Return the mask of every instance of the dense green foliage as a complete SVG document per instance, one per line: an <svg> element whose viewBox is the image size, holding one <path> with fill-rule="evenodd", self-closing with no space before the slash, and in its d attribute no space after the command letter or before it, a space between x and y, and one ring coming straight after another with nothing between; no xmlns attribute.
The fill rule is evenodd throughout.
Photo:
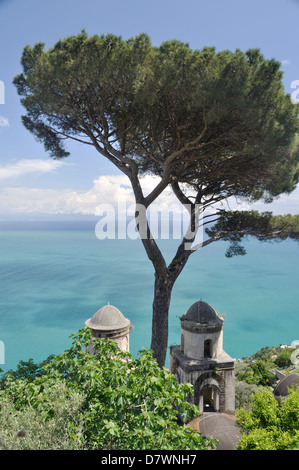
<svg viewBox="0 0 299 470"><path fill-rule="evenodd" d="M265 363L269 363L273 365L273 360L274 362L273 356L278 355L276 354L280 352L282 346L273 346L271 347L267 346L262 348L255 353L248 357L243 358L246 361L252 361L261 360L265 362Z"/></svg>
<svg viewBox="0 0 299 470"><path fill-rule="evenodd" d="M3 375L0 381L0 388L2 383L4 383L6 377L9 376L15 379L27 379L29 382L40 376L44 373L44 366L50 362L54 357L54 355L50 355L47 359L39 363L34 362L31 357L28 361L20 360L15 371L11 369ZM0 368L0 372L4 372L1 370Z"/></svg>
<svg viewBox="0 0 299 470"><path fill-rule="evenodd" d="M243 381L249 384L253 384L266 386L269 385L275 381L275 375L270 373L266 365L263 361L257 361L252 363L250 367L246 370L242 371L238 374L238 380Z"/></svg>
<svg viewBox="0 0 299 470"><path fill-rule="evenodd" d="M280 346L274 346L272 347L265 347L248 357L243 358L243 362L236 362L236 376L237 380L245 382L249 384L265 385L273 384L274 375L273 374L275 369L285 370L285 373L296 372L296 368L292 367L291 355L296 348L289 347L284 349Z"/></svg>
<svg viewBox="0 0 299 470"><path fill-rule="evenodd" d="M299 447L299 388L295 391L291 389L288 396L279 404L273 395L272 391L268 388L262 388L259 392L254 395L252 404L249 411L243 407L237 411L237 419L243 433L242 437L237 446L237 450L287 450Z"/></svg>
<svg viewBox="0 0 299 470"><path fill-rule="evenodd" d="M263 387L274 386L277 379L275 375L275 369L279 369L285 374L299 371L293 365L291 359L291 355L296 348L281 348L281 346L267 346L248 357L243 358L242 362L236 362L236 388L240 387L240 391L244 389L245 394L243 398L240 394L238 401L242 402L245 406L245 395L247 396L249 401L247 402L252 402L249 393L250 387L245 387L248 385L265 386ZM253 394L257 391L254 386L252 388ZM238 390L235 392L239 394Z"/></svg>
<svg viewBox="0 0 299 470"><path fill-rule="evenodd" d="M253 401L253 398L254 394L258 392L259 388L256 384L250 384L246 382L238 380L236 380L235 385L235 407L237 411L240 408L248 408Z"/></svg>
<svg viewBox="0 0 299 470"><path fill-rule="evenodd" d="M57 379L53 380L45 377L43 381L37 381L28 387L26 381L14 383L7 383L5 389L0 392L1 401L0 408L0 449L17 450L83 450L87 449L84 434L85 418L83 408L85 398L84 394L68 388L64 380Z"/></svg>
<svg viewBox="0 0 299 470"><path fill-rule="evenodd" d="M281 351L280 351L275 360L276 365L281 368L285 368L289 367L292 363L291 360L291 356L293 352L297 348L288 348Z"/></svg>
<svg viewBox="0 0 299 470"><path fill-rule="evenodd" d="M204 449L215 446L214 440L204 439L195 431L181 422L197 416L198 410L186 400L192 390L190 384L178 385L174 376L165 369L161 369L153 358L151 351L143 350L137 359L121 351L113 341L101 340L92 340L98 352L94 356L85 351L91 340L91 330L83 329L73 336L72 346L61 355L54 356L37 369L35 378L30 364L31 373L22 378L17 378L13 372L4 375L1 383L0 400L0 436L2 448L34 449L123 449L127 450L156 449Z"/></svg>
<svg viewBox="0 0 299 470"><path fill-rule="evenodd" d="M143 350L137 359L119 350L113 341L96 340L97 355L91 355L85 350L91 339L91 331L84 329L73 335L73 345L62 354L48 358L39 364L34 364L32 360L20 362L16 371L10 371L3 375L0 384L0 449L48 449L83 450L94 449L139 450L146 449L191 450L217 447L217 441L203 438L195 431L181 423L197 416L199 410L185 400L192 391L191 384L178 385L174 376L158 366L150 351ZM241 429L242 435L236 450L285 450L299 447L299 390L291 390L288 396L278 403L268 385L256 385L267 381L266 369L275 364L272 354L283 352L279 347L265 347L245 360L243 364L237 364L236 396L237 422Z"/></svg>
<svg viewBox="0 0 299 470"><path fill-rule="evenodd" d="M280 369L286 374L299 371L291 367L291 361L290 357L294 349L292 348L285 348L283 349L279 346L268 347L267 345L249 357L243 358L242 362L236 362L235 368L236 378L235 390L236 404L236 409L243 407L248 409L253 401L253 396L264 387L275 387L275 383L277 380L275 373L275 369Z"/></svg>
<svg viewBox="0 0 299 470"><path fill-rule="evenodd" d="M231 243L226 253L227 258L236 255L245 255L247 250L239 243L244 239L254 236L261 242L279 242L288 239L299 241L299 215L279 215L275 216L270 212L259 213L258 211L220 211L220 216L215 225L210 228L206 229L206 231L210 237L215 237Z"/></svg>
<svg viewBox="0 0 299 470"><path fill-rule="evenodd" d="M290 358L293 348L282 349L278 347L264 347L248 358L244 358L244 362L236 365L236 406L237 424L241 427L242 437L237 446L236 450L286 450L299 448L299 390L289 389L289 395L278 402L273 394L273 390L269 385L275 386L275 378L269 371L280 367L284 368L290 366Z"/></svg>

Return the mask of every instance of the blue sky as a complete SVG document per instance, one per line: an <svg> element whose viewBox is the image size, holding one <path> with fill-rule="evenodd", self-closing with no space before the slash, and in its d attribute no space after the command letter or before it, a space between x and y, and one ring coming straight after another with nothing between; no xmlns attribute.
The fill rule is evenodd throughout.
<svg viewBox="0 0 299 470"><path fill-rule="evenodd" d="M22 125L20 117L24 112L12 81L13 77L21 72L20 59L25 44L32 45L37 42L43 42L50 48L59 38L78 33L84 28L88 34L104 34L111 33L121 36L125 39L143 32L150 36L153 44L157 46L164 40L175 39L189 43L190 47L199 49L205 46L215 46L217 50L259 48L266 58L275 58L281 62L284 73L283 81L286 93L295 93L299 85L299 45L298 40L299 0L193 0L112 0L54 0L50 2L43 0L0 0L0 81L5 87L5 103L0 102L0 219L10 218L59 217L92 217L98 204L129 195L126 178L94 151L79 144L71 143L67 146L72 155L62 162L53 161L44 149ZM268 209L283 213L296 213L299 199L298 190L287 198L283 197ZM144 184L152 185L149 180Z"/></svg>

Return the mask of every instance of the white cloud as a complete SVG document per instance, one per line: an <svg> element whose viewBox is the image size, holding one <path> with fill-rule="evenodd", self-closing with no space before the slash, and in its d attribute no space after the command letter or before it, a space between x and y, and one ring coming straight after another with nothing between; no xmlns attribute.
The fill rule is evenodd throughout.
<svg viewBox="0 0 299 470"><path fill-rule="evenodd" d="M9 122L8 119L2 116L0 116L0 127L7 127L9 126Z"/></svg>
<svg viewBox="0 0 299 470"><path fill-rule="evenodd" d="M132 192L130 186L128 188L128 179L124 176L101 176L94 181L91 189L85 192L72 189L54 189L32 188L21 187L17 188L13 187L7 187L0 190L0 213L26 213L63 214L74 214L95 215L96 209L100 204L108 203L115 205L121 200L129 203L133 202Z"/></svg>
<svg viewBox="0 0 299 470"><path fill-rule="evenodd" d="M0 213L34 213L57 214L72 214L97 215L101 209L101 205L108 204L123 211L133 205L135 200L129 179L124 175L102 175L93 181L93 185L88 191L80 191L73 189L51 189L19 187L7 187L0 190ZM31 171L31 164L24 164L24 161L16 165L4 167L0 168L0 179L22 174ZM157 184L157 178L147 176L140 181L145 194L148 194ZM166 189L157 201L161 210L161 204L166 207L171 203L176 202L172 192ZM41 164L45 161L40 161L41 165L34 166L36 172L38 166L41 171L47 169ZM55 168L51 165L51 170Z"/></svg>
<svg viewBox="0 0 299 470"><path fill-rule="evenodd" d="M28 159L23 159L11 164L0 166L0 179L6 179L10 178L19 177L25 174L32 173L48 173L53 171L67 164L61 161L56 160Z"/></svg>
<svg viewBox="0 0 299 470"><path fill-rule="evenodd" d="M7 187L0 190L0 214L17 213L30 214L34 213L51 214L66 214L99 215L103 203L119 207L123 211L134 204L133 192L128 178L124 175L103 175L95 179L91 188L85 192L74 189L52 189L17 187ZM237 202L232 200L229 206L225 204L222 208L229 209L248 210L253 209L264 211L268 210L276 214L298 213L299 203L299 191L297 190L289 196L283 196L271 204L264 204L256 203L252 205ZM177 200L168 187L155 202L159 205L157 210L168 210L172 207L179 210ZM0 178L6 177L31 171L31 164L22 161L18 164L0 168ZM52 171L60 166L63 162L34 160L35 166L40 171ZM147 175L140 181L145 194L147 194L156 186L158 179Z"/></svg>

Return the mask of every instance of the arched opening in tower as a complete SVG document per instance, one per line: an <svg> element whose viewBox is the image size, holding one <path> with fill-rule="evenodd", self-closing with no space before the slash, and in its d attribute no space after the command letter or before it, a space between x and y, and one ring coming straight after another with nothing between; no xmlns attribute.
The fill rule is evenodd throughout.
<svg viewBox="0 0 299 470"><path fill-rule="evenodd" d="M215 387L209 386L211 387L206 387L203 391L203 411L206 412L214 412L219 411L219 395L217 390Z"/></svg>

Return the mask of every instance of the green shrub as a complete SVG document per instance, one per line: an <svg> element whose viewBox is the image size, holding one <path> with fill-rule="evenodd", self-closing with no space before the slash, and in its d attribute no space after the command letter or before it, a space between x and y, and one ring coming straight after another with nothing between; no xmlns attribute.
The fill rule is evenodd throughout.
<svg viewBox="0 0 299 470"><path fill-rule="evenodd" d="M21 445L33 449L81 448L92 449L140 450L145 449L156 450L187 450L213 448L216 442L211 439L204 439L198 432L179 423L180 417L184 422L198 416L198 408L186 401L193 391L191 384L177 384L176 378L165 369L158 366L150 351L144 349L135 360L130 354L121 351L113 341L93 339L89 329L81 329L73 338L73 342L70 348L62 354L45 363L34 380L31 373L30 378L17 379L9 373L2 382L2 396L7 398L3 402L3 416L10 414L12 419L7 426L4 417L0 428L0 439L8 447ZM87 348L91 341L98 352L94 355L88 354ZM15 437L20 430L25 431L25 436Z"/></svg>
<svg viewBox="0 0 299 470"><path fill-rule="evenodd" d="M82 394L67 389L66 384L62 381L57 381L54 383L48 382L42 391L32 400L32 390L27 394L26 389L26 385L23 389L24 399L27 395L27 406L25 403L22 407L16 407L11 396L7 393L10 387L5 391L1 391L0 396L0 422L1 444L1 449L18 450L30 449L33 450L81 450L85 449L85 444L82 432L83 426L82 420L84 417L81 412L84 399ZM31 399L34 403L32 407Z"/></svg>
<svg viewBox="0 0 299 470"><path fill-rule="evenodd" d="M236 381L235 386L235 405L236 409L238 409L242 407L248 407L253 401L253 395L258 392L259 387L255 384L249 384L245 382L240 381Z"/></svg>
<svg viewBox="0 0 299 470"><path fill-rule="evenodd" d="M241 428L242 436L236 448L238 450L287 450L296 448L299 444L299 390L294 390L290 389L288 396L279 404L273 395L272 391L267 388L262 388L259 392L254 395L253 402L249 410L242 408L236 412L237 416L237 423Z"/></svg>
<svg viewBox="0 0 299 470"><path fill-rule="evenodd" d="M239 372L238 376L238 380L251 384L266 386L270 384L275 381L275 375L269 372L266 363L259 359L258 361L250 363L247 368L245 368Z"/></svg>
<svg viewBox="0 0 299 470"><path fill-rule="evenodd" d="M291 358L292 352L296 349L290 348L286 348L288 349L284 349L278 354L276 360L275 358L275 363L278 367L283 368L289 367L291 364Z"/></svg>

